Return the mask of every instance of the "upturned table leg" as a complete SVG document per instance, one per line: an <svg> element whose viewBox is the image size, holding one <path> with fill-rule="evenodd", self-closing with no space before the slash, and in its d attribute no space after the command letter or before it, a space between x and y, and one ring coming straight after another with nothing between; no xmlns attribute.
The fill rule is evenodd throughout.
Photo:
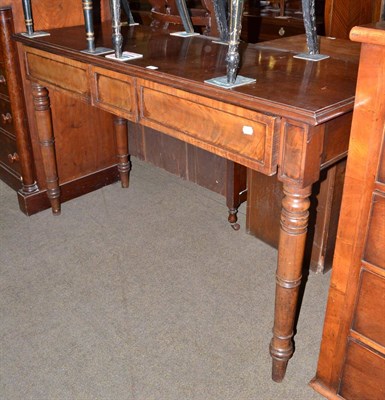
<svg viewBox="0 0 385 400"><path fill-rule="evenodd" d="M60 190L58 180L57 168L52 120L48 90L44 87L36 83L32 83L32 88L33 100L40 146L44 170L46 178L47 194L51 205L52 211L55 215L59 215L61 210L60 197Z"/></svg>
<svg viewBox="0 0 385 400"><path fill-rule="evenodd" d="M273 359L272 374L272 379L277 382L281 382L285 376L287 364L293 353L293 333L296 313L299 288L302 276L302 267L309 214L308 210L310 205L309 197L311 193L311 185L301 190L284 183L283 189L284 195L282 203L280 236L278 254L278 264L276 278L275 313L274 320L273 337L270 346L270 353Z"/></svg>
<svg viewBox="0 0 385 400"><path fill-rule="evenodd" d="M129 187L129 173L131 169L131 163L129 157L128 143L128 139L127 120L119 117L114 117L114 129L116 137L116 143L118 163L118 170L120 175L121 185L124 189Z"/></svg>

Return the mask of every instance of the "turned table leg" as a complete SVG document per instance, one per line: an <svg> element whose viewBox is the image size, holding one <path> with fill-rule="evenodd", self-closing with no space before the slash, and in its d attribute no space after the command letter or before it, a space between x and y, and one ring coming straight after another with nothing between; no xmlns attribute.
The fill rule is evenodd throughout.
<svg viewBox="0 0 385 400"><path fill-rule="evenodd" d="M61 207L60 200L60 190L59 186L55 151L53 130L49 96L48 91L46 88L36 83L32 83L32 88L33 100L40 146L44 170L46 178L47 195L51 204L52 212L56 215L60 214Z"/></svg>
<svg viewBox="0 0 385 400"><path fill-rule="evenodd" d="M273 337L270 346L270 353L273 359L272 374L272 379L277 382L282 381L285 375L287 364L293 353L293 333L296 313L299 288L302 276L301 274L309 214L308 210L310 205L309 197L311 193L311 185L303 189L298 189L288 184L283 185L284 196L282 203L280 236L278 254L278 264L276 276L275 313L274 320Z"/></svg>
<svg viewBox="0 0 385 400"><path fill-rule="evenodd" d="M116 141L118 164L118 169L120 177L122 188L129 188L129 173L131 169L131 163L129 157L128 145L128 141L127 120L119 117L114 117L114 129L116 137Z"/></svg>

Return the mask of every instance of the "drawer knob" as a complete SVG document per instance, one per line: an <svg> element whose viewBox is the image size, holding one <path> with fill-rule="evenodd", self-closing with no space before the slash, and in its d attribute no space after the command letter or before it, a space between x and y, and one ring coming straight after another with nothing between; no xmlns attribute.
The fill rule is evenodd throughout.
<svg viewBox="0 0 385 400"><path fill-rule="evenodd" d="M284 27L281 27L278 32L278 33L280 36L284 36L285 35L285 31Z"/></svg>
<svg viewBox="0 0 385 400"><path fill-rule="evenodd" d="M4 75L0 75L0 84L5 84L6 82L5 76Z"/></svg>
<svg viewBox="0 0 385 400"><path fill-rule="evenodd" d="M3 114L2 112L1 117L3 124L11 123L12 121L12 115L9 113Z"/></svg>
<svg viewBox="0 0 385 400"><path fill-rule="evenodd" d="M11 164L12 164L19 161L19 156L16 152L12 154L8 154L8 159Z"/></svg>
<svg viewBox="0 0 385 400"><path fill-rule="evenodd" d="M248 135L253 135L254 131L253 133L253 127L251 126L245 126L247 125L243 126L242 130L243 134Z"/></svg>

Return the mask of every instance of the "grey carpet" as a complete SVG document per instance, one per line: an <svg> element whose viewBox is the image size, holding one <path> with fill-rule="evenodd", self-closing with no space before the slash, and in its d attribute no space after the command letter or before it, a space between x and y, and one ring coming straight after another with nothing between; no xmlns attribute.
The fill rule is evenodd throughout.
<svg viewBox="0 0 385 400"><path fill-rule="evenodd" d="M130 190L122 190L118 183L63 204L61 217L53 217L49 210L27 218L19 211L15 193L0 181L0 262L1 272L0 295L0 399L5 400L89 400L229 400L322 399L307 384L315 373L328 287L329 276L309 275L296 334L296 352L289 365L285 381L279 385L270 381L271 362L268 350L273 319L274 279L277 251L245 233L245 207L240 212L241 231L236 232L226 223L227 212L223 197L134 159Z"/></svg>

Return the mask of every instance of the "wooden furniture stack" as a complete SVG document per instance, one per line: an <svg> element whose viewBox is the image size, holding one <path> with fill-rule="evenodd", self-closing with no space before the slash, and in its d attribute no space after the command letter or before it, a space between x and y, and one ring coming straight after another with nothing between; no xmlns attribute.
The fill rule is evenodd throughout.
<svg viewBox="0 0 385 400"><path fill-rule="evenodd" d="M385 396L385 140L385 21L370 26L353 28L349 37L354 41L361 42L362 46L357 88L345 182L335 255L322 341L316 377L311 384L313 388L329 399L364 400L383 400Z"/></svg>

